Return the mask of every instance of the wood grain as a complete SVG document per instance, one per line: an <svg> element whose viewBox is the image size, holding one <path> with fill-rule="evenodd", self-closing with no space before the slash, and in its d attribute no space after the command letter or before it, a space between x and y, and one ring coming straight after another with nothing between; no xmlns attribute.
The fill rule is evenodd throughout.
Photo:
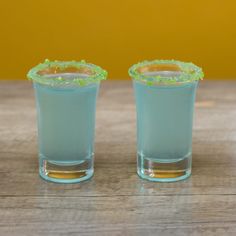
<svg viewBox="0 0 236 236"><path fill-rule="evenodd" d="M0 235L32 236L37 235L204 235L236 235L236 91L236 81L202 81L198 90L195 115L193 138L193 173L191 178L185 181L173 183L154 183L141 180L136 174L136 160L135 155L136 145L135 108L131 82L122 81L103 82L97 105L95 167L95 174L93 180L78 184L55 184L43 181L38 176L36 128L36 115L33 91L30 82L14 81L0 81L0 179Z"/></svg>

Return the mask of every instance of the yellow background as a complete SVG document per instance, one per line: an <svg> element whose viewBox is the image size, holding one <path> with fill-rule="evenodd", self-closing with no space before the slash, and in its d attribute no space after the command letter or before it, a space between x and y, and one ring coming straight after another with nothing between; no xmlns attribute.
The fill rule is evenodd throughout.
<svg viewBox="0 0 236 236"><path fill-rule="evenodd" d="M64 60L77 60L84 59L108 70L110 78L128 78L127 69L132 64L145 59L177 59L185 61L191 61L198 65L203 67L207 78L236 78L236 0L200 0L196 1L188 0L69 0L42 0L38 1L32 0L21 0L5 1L1 0L0 9L0 44L1 62L0 79L25 79L25 75L28 69L42 61L46 58Z"/></svg>

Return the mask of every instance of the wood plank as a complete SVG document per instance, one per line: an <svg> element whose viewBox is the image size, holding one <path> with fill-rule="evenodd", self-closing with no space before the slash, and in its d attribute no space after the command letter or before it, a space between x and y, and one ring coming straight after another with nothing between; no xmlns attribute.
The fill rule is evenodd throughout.
<svg viewBox="0 0 236 236"><path fill-rule="evenodd" d="M13 235L23 235L23 233L37 232L38 236L41 232L41 234L53 235L67 233L90 233L96 235L100 233L120 234L129 235L129 232L140 234L146 232L171 234L176 235L176 231L183 235L185 233L200 233L204 227L208 228L208 233L212 233L219 229L226 234L227 231L236 232L236 197L224 195L212 197L208 196L197 195L195 196L142 196L96 197L92 198L82 197L54 197L50 198L34 197L29 198L21 197L1 198L0 205L0 219L1 217L0 229L4 229L6 224L14 229Z"/></svg>

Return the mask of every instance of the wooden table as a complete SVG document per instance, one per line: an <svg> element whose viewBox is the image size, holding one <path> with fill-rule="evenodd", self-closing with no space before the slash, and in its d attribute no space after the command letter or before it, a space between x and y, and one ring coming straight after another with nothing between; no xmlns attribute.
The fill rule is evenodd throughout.
<svg viewBox="0 0 236 236"><path fill-rule="evenodd" d="M173 183L155 183L142 180L136 175L136 145L135 110L133 94L131 83L127 81L118 81L102 83L97 110L95 169L95 174L92 180L78 184L65 185L46 182L39 178L38 173L36 129L36 115L33 91L30 82L16 81L6 82L0 81L0 215L0 236L17 235L17 236L52 235L58 236L65 235L182 235L236 235L236 81L201 81L197 96L193 138L193 172L192 177L185 181Z"/></svg>

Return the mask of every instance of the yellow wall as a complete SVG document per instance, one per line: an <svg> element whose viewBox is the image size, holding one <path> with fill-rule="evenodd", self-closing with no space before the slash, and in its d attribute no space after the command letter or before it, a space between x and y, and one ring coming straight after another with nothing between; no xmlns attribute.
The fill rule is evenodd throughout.
<svg viewBox="0 0 236 236"><path fill-rule="evenodd" d="M29 68L42 61L46 58L66 60L75 59L84 59L108 69L110 78L128 78L127 70L130 65L144 59L160 58L165 59L172 58L187 61L191 61L203 67L207 78L236 78L236 0L200 0L196 1L190 0L66 0L23 0L5 1L1 0L0 9L0 41L1 63L0 78L8 79L20 78L25 80L25 74Z"/></svg>

